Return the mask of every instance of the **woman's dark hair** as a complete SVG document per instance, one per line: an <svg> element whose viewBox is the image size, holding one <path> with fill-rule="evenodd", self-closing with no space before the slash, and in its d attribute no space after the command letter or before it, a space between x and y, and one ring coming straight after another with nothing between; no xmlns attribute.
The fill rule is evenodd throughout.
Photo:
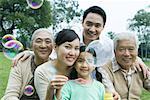
<svg viewBox="0 0 150 100"><path fill-rule="evenodd" d="M94 49L92 48L90 48L90 50L89 48L87 52L91 53L94 57L96 57L96 53ZM81 46L80 49L80 53L85 51L86 50L86 46Z"/></svg>
<svg viewBox="0 0 150 100"><path fill-rule="evenodd" d="M57 46L58 46L66 42L71 42L76 39L78 38L80 40L79 36L76 34L74 30L68 29L64 29L62 30L56 34L55 42Z"/></svg>
<svg viewBox="0 0 150 100"><path fill-rule="evenodd" d="M76 67L73 67L70 73L69 78L70 79L77 79L78 78L76 69L74 68ZM95 75L97 80L101 82L102 82L102 75L99 71L98 73L98 68L97 67L95 68L96 74ZM90 48L87 52L91 53L94 57L96 57L96 53L94 49L92 48ZM86 50L86 46L81 46L80 49L80 53L85 51Z"/></svg>
<svg viewBox="0 0 150 100"><path fill-rule="evenodd" d="M101 7L97 6L91 6L93 7L89 7L86 11L85 9L83 16L83 19L82 24L89 13L95 13L101 16L102 16L104 24L105 26L106 20L106 13L105 12Z"/></svg>

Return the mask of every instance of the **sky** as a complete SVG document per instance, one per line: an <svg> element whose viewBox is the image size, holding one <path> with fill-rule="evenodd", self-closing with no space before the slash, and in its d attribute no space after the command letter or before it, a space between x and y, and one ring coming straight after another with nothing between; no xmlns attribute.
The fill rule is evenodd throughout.
<svg viewBox="0 0 150 100"><path fill-rule="evenodd" d="M103 31L103 33L109 32L111 31L116 33L121 32L125 32L130 30L127 30L128 25L128 21L126 20L131 19L132 19L137 12L138 10L142 9L146 9L149 4L150 6L150 0L78 0L79 6L79 7L84 10L83 11L90 7L91 6L95 5L98 6L102 7L105 11L107 16L107 19L105 27ZM150 7L149 10L150 12ZM81 26L81 23L80 24Z"/></svg>

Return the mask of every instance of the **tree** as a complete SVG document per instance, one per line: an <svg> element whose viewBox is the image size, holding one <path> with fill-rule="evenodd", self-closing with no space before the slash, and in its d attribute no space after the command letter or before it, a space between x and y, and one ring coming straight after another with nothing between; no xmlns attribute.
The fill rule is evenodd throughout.
<svg viewBox="0 0 150 100"><path fill-rule="evenodd" d="M147 58L149 54L148 55L150 48L149 50L150 46L150 12L147 11L143 9L142 9L138 11L132 19L129 19L129 29L138 33L138 36L142 46L139 47L141 47L140 49L142 57L146 57ZM145 52L145 53L143 52L144 50ZM150 5L149 8L150 10Z"/></svg>
<svg viewBox="0 0 150 100"><path fill-rule="evenodd" d="M12 34L17 32L17 36L18 40L22 42L25 48L28 47L32 32L37 29L41 27L48 27L52 26L55 33L61 25L60 25L63 21L63 23L67 23L69 25L68 23L74 19L75 17L79 17L81 15L82 11L83 10L78 9L79 5L77 1L78 0L54 0L48 1L50 0L44 0L44 2L41 8L37 9L32 9L27 5L26 0L0 0L0 29L1 35L0 33L0 38L6 34ZM51 6L50 4L51 1Z"/></svg>
<svg viewBox="0 0 150 100"><path fill-rule="evenodd" d="M53 4L52 9L53 9L52 12L53 29L54 33L58 31L59 28L64 27L64 23L67 24L67 28L70 28L69 23L73 20L75 19L73 18L78 18L75 20L79 20L81 18L79 18L81 15L83 11L80 9L79 10L79 5L77 0L53 0L52 3ZM61 23L63 23L62 25L61 27Z"/></svg>
<svg viewBox="0 0 150 100"><path fill-rule="evenodd" d="M111 39L113 39L115 34L115 33L111 31L107 33Z"/></svg>
<svg viewBox="0 0 150 100"><path fill-rule="evenodd" d="M0 34L1 39L5 34L13 34L15 30L15 33L17 33L17 37L23 44L26 49L27 45L28 43L29 45L29 41L28 41L32 34L34 30L35 30L42 27L49 27L52 23L51 9L50 2L45 0L43 4L40 9L33 9L28 6L26 0L0 0Z"/></svg>

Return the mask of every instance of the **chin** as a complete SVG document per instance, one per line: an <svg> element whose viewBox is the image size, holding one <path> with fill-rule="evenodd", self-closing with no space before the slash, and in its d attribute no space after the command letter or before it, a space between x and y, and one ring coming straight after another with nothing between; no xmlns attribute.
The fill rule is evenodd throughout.
<svg viewBox="0 0 150 100"><path fill-rule="evenodd" d="M71 62L66 63L67 66L71 66L75 63Z"/></svg>
<svg viewBox="0 0 150 100"><path fill-rule="evenodd" d="M49 58L46 56L41 56L40 58L43 60L47 60Z"/></svg>

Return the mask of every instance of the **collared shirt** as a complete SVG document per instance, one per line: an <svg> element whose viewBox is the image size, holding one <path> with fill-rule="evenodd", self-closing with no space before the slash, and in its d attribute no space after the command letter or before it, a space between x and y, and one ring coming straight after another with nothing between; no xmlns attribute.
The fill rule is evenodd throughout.
<svg viewBox="0 0 150 100"><path fill-rule="evenodd" d="M122 73L127 83L128 87L130 87L131 82L132 78L132 74L136 73L137 71L135 66L130 67L128 71L124 69L121 68L118 64L115 58L113 58L112 63L112 69L114 73L119 70L121 70Z"/></svg>
<svg viewBox="0 0 150 100"><path fill-rule="evenodd" d="M121 67L117 62L115 58L113 60L109 62L101 68L105 69L105 71L103 72L105 76L108 76L109 83L105 84L106 83L102 83L105 85L112 84L113 86L113 88L109 88L108 86L108 90L115 88L113 89L117 92L118 92L121 97L122 100L133 100L133 98L137 100L140 100L140 97L142 92L142 88L144 88L149 91L150 91L150 76L147 76L149 77L145 79L142 72L138 71L135 66L132 66L128 71L121 68Z"/></svg>

